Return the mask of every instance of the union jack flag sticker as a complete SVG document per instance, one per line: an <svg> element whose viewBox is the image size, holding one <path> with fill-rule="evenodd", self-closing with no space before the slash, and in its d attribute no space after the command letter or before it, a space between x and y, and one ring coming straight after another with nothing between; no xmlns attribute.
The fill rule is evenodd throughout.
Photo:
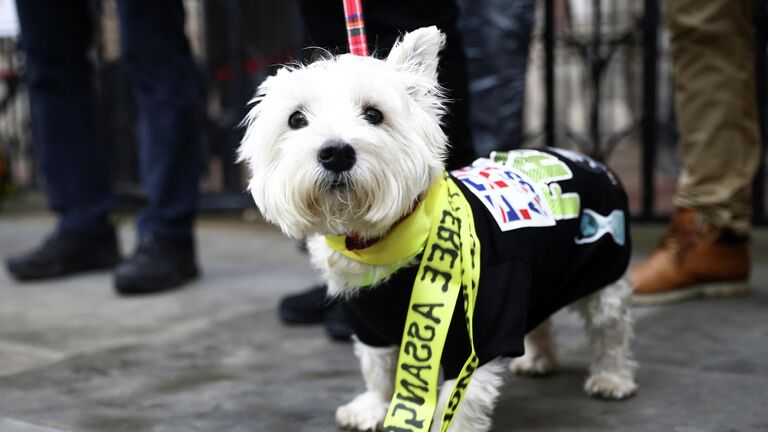
<svg viewBox="0 0 768 432"><path fill-rule="evenodd" d="M455 177L466 185L469 190L479 198L492 215L502 231L507 231L524 227L551 226L555 225L556 221L540 189L542 186L536 183L523 173L506 166L494 164L489 159L480 159L471 166L459 169L452 172Z"/></svg>

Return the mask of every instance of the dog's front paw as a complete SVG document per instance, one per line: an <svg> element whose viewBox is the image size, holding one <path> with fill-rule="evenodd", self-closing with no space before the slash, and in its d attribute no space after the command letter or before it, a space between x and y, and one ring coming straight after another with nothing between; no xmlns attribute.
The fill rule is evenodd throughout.
<svg viewBox="0 0 768 432"><path fill-rule="evenodd" d="M638 388L632 377L625 374L604 372L600 372L590 376L586 381L584 387L585 392L590 396L599 398L615 400L620 400L628 398L635 394Z"/></svg>
<svg viewBox="0 0 768 432"><path fill-rule="evenodd" d="M548 356L540 355L527 355L513 359L509 366L510 371L518 375L533 376L544 376L553 373L556 367L555 359Z"/></svg>
<svg viewBox="0 0 768 432"><path fill-rule="evenodd" d="M375 431L380 429L388 409L389 401L384 400L378 393L371 392L367 392L357 396L357 397L347 404L339 407L336 411L336 422L338 426L347 430L362 431Z"/></svg>

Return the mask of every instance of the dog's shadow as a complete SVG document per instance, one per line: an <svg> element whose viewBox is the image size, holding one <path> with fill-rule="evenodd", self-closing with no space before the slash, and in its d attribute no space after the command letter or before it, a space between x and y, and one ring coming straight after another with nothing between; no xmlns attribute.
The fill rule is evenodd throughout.
<svg viewBox="0 0 768 432"><path fill-rule="evenodd" d="M617 410L614 417L610 412L623 404L588 397L583 390L583 383L587 376L586 365L561 365L554 374L542 377L526 377L510 375L506 378L493 418L494 432L513 431L561 431L584 430L593 431L614 429L615 422L610 420L619 418L623 410Z"/></svg>

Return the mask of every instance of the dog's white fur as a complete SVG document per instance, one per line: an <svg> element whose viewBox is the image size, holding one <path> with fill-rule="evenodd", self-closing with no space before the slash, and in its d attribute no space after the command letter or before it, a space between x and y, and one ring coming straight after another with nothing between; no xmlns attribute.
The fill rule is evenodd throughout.
<svg viewBox="0 0 768 432"><path fill-rule="evenodd" d="M249 188L256 203L268 220L279 225L286 234L296 238L318 234L343 235L353 233L363 238L374 238L382 235L411 208L416 200L442 172L447 145L439 120L445 110L437 77L438 52L444 45L444 35L432 27L413 32L392 50L386 61L346 54L315 62L309 65L284 68L261 85L253 102L259 102L246 117L247 130L240 150L240 159L248 161L252 172ZM317 152L325 142L335 139L349 143L356 151L357 161L354 167L342 175L351 187L338 189L331 187L336 177L317 162ZM361 115L366 106L376 107L385 114L383 124L373 126L367 123ZM304 111L309 125L295 131L289 128L287 118L296 110Z"/></svg>
<svg viewBox="0 0 768 432"><path fill-rule="evenodd" d="M320 270L333 295L354 295L365 280L383 281L389 268L366 265L347 258L328 247L322 235L354 235L364 239L383 236L397 221L410 212L415 202L441 174L448 143L439 125L444 111L444 99L437 81L438 54L446 39L434 26L408 33L394 46L386 60L346 55L326 58L306 66L296 65L284 68L260 86L246 121L247 129L240 151L240 159L248 162L251 170L250 192L266 219L280 226L291 237L308 236L312 263ZM630 349L631 321L627 302L632 291L623 279L574 304L581 313L593 347L593 357L585 389L588 394L613 399L627 398L636 391ZM338 426L365 431L380 428L392 395L398 348L373 348L356 341L354 350L360 359L366 391L335 412ZM486 431L491 427L491 416L502 382L504 360L497 359L480 367L475 373L450 430L463 432ZM525 337L526 354L507 367L516 373L538 375L550 372L555 368L554 346L548 321ZM320 147L329 140L342 140L355 149L356 161L351 170L338 174L323 168L317 157ZM454 381L446 380L440 392L432 430L439 430L442 413ZM370 124L361 116L366 107L375 107L385 115L382 124ZM288 119L295 110L305 113L308 125L295 129L289 128ZM345 187L333 187L341 181Z"/></svg>

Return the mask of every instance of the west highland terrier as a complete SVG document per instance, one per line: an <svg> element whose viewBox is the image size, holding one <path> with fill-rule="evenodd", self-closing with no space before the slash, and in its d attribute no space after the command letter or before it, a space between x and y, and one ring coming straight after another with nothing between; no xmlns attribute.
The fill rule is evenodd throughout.
<svg viewBox="0 0 768 432"><path fill-rule="evenodd" d="M263 216L294 238L308 237L312 263L321 271L331 295L345 297L356 336L355 351L360 360L366 391L336 410L336 422L342 428L364 431L376 430L487 431L491 426L491 417L505 370L532 375L549 374L556 364L549 316L569 304L581 314L594 352L584 389L588 395L611 399L626 399L636 391L633 362L629 346L632 328L628 307L631 290L623 277L630 255L626 196L616 178L605 166L575 152L547 148L497 153L448 175L442 165L449 145L440 124L447 104L437 80L438 55L446 39L434 26L407 33L393 48L385 60L347 55L326 58L307 65L282 68L259 87L239 154L253 172L249 188ZM439 369L444 377L438 392Z"/></svg>

